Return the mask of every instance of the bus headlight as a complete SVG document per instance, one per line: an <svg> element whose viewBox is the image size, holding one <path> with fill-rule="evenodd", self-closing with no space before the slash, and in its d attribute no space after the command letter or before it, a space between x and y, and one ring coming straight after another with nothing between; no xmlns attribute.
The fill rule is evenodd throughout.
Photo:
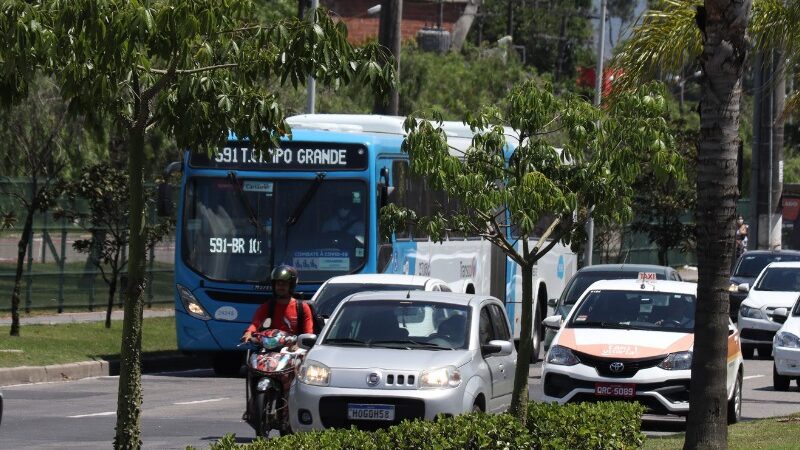
<svg viewBox="0 0 800 450"><path fill-rule="evenodd" d="M191 316L198 319L207 321L211 319L211 317L199 302L194 296L189 289L179 284L178 283L177 287L182 303L187 313Z"/></svg>

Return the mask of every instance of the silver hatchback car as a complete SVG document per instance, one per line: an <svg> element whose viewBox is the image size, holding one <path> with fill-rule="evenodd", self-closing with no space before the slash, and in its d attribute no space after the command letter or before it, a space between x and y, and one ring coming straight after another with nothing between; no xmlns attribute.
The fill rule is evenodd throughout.
<svg viewBox="0 0 800 450"><path fill-rule="evenodd" d="M477 295L416 291L401 292L372 292L355 294L342 301L318 337L313 335L301 335L301 347L310 348L291 388L289 398L290 422L294 432L328 428L346 428L375 429L399 423L404 419L434 419L438 414L452 415L479 410L494 413L506 411L510 403L516 364L516 354L503 304L495 298Z"/></svg>

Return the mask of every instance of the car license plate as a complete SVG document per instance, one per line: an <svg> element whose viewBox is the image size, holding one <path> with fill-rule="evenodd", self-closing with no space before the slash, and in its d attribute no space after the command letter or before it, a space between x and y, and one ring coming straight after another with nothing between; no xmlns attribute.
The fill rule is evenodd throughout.
<svg viewBox="0 0 800 450"><path fill-rule="evenodd" d="M368 420L389 421L393 421L395 417L395 405L375 404L348 404L348 419L353 420Z"/></svg>
<svg viewBox="0 0 800 450"><path fill-rule="evenodd" d="M595 383L595 396L614 397L633 398L636 394L636 384L603 383Z"/></svg>

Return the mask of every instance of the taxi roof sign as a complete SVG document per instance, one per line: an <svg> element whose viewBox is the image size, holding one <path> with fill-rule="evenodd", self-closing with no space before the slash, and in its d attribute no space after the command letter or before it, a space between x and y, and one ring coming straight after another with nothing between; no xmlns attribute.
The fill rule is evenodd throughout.
<svg viewBox="0 0 800 450"><path fill-rule="evenodd" d="M638 275L638 280L643 282L646 281L653 281L657 280L657 277L655 272L639 272Z"/></svg>

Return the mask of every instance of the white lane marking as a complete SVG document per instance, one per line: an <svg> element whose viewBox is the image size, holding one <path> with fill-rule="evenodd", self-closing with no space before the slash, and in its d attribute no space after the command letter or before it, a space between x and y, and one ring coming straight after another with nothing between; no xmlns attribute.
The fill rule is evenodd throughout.
<svg viewBox="0 0 800 450"><path fill-rule="evenodd" d="M743 380L745 380L757 378L763 377L766 375L760 374L759 375L755 375L747 376L743 377Z"/></svg>
<svg viewBox="0 0 800 450"><path fill-rule="evenodd" d="M105 412L86 414L80 415L66 416L69 418L82 418L87 417L106 416L115 415L116 413L115 411L111 411L109 412Z"/></svg>
<svg viewBox="0 0 800 450"><path fill-rule="evenodd" d="M205 403L216 402L226 400L230 398L212 398L214 399L200 400L196 401L180 402L172 403L175 405L188 405Z"/></svg>

